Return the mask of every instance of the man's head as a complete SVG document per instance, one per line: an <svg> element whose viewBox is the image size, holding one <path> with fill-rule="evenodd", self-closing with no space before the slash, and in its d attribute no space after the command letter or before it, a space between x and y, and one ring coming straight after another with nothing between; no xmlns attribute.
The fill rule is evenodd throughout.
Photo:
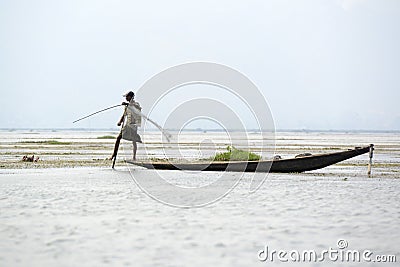
<svg viewBox="0 0 400 267"><path fill-rule="evenodd" d="M124 95L123 96L127 99L125 100L129 101L134 98L135 94L131 91L129 91L129 92Z"/></svg>

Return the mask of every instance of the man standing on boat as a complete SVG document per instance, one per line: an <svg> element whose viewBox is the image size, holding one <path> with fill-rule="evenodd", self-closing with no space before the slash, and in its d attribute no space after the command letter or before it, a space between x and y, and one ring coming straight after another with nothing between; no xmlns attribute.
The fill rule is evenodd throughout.
<svg viewBox="0 0 400 267"><path fill-rule="evenodd" d="M130 91L124 95L127 102L123 102L122 105L126 106L124 113L119 121L117 125L119 126L123 125L122 129L116 140L113 154L110 159L111 160L116 157L121 139L127 140L133 142L133 160L136 161L137 143L142 143L140 135L137 132L138 127L140 127L141 123L141 115L140 117L141 108L140 104L134 100L135 94L131 91ZM136 110L137 112L132 112Z"/></svg>

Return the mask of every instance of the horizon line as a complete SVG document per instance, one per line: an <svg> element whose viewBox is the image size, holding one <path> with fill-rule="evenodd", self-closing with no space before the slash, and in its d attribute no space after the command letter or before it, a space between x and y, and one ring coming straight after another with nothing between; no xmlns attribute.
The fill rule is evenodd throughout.
<svg viewBox="0 0 400 267"><path fill-rule="evenodd" d="M370 132L377 133L400 133L400 129L387 130L367 129L305 129L295 128L287 129L284 128L280 129L275 129L275 132L362 132L366 133ZM29 131L67 131L65 130L72 131L120 131L120 128L27 128L10 127L6 128L0 128L0 131L22 131L20 130ZM170 131L197 132L222 132L226 130L222 129L208 129L197 128L193 129L182 129L184 130L176 129L164 129ZM246 129L246 131L251 132L262 132L258 129ZM228 129L231 131L242 131L242 129ZM159 131L155 128L151 128L150 131Z"/></svg>

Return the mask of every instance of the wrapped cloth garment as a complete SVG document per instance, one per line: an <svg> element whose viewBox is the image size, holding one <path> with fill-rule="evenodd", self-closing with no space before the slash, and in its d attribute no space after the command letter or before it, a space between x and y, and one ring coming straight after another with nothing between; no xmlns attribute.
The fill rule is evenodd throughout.
<svg viewBox="0 0 400 267"><path fill-rule="evenodd" d="M137 132L137 128L139 128L134 124L127 124L123 127L122 132L122 138L125 140L142 143L142 141L140 136Z"/></svg>

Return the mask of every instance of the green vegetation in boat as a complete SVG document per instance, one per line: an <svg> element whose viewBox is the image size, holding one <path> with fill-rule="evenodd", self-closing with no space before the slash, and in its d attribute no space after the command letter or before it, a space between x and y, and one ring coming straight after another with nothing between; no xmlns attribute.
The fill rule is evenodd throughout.
<svg viewBox="0 0 400 267"><path fill-rule="evenodd" d="M217 153L212 159L215 161L257 161L261 159L261 156L258 155L248 151L238 149L233 146L227 146L227 152Z"/></svg>

